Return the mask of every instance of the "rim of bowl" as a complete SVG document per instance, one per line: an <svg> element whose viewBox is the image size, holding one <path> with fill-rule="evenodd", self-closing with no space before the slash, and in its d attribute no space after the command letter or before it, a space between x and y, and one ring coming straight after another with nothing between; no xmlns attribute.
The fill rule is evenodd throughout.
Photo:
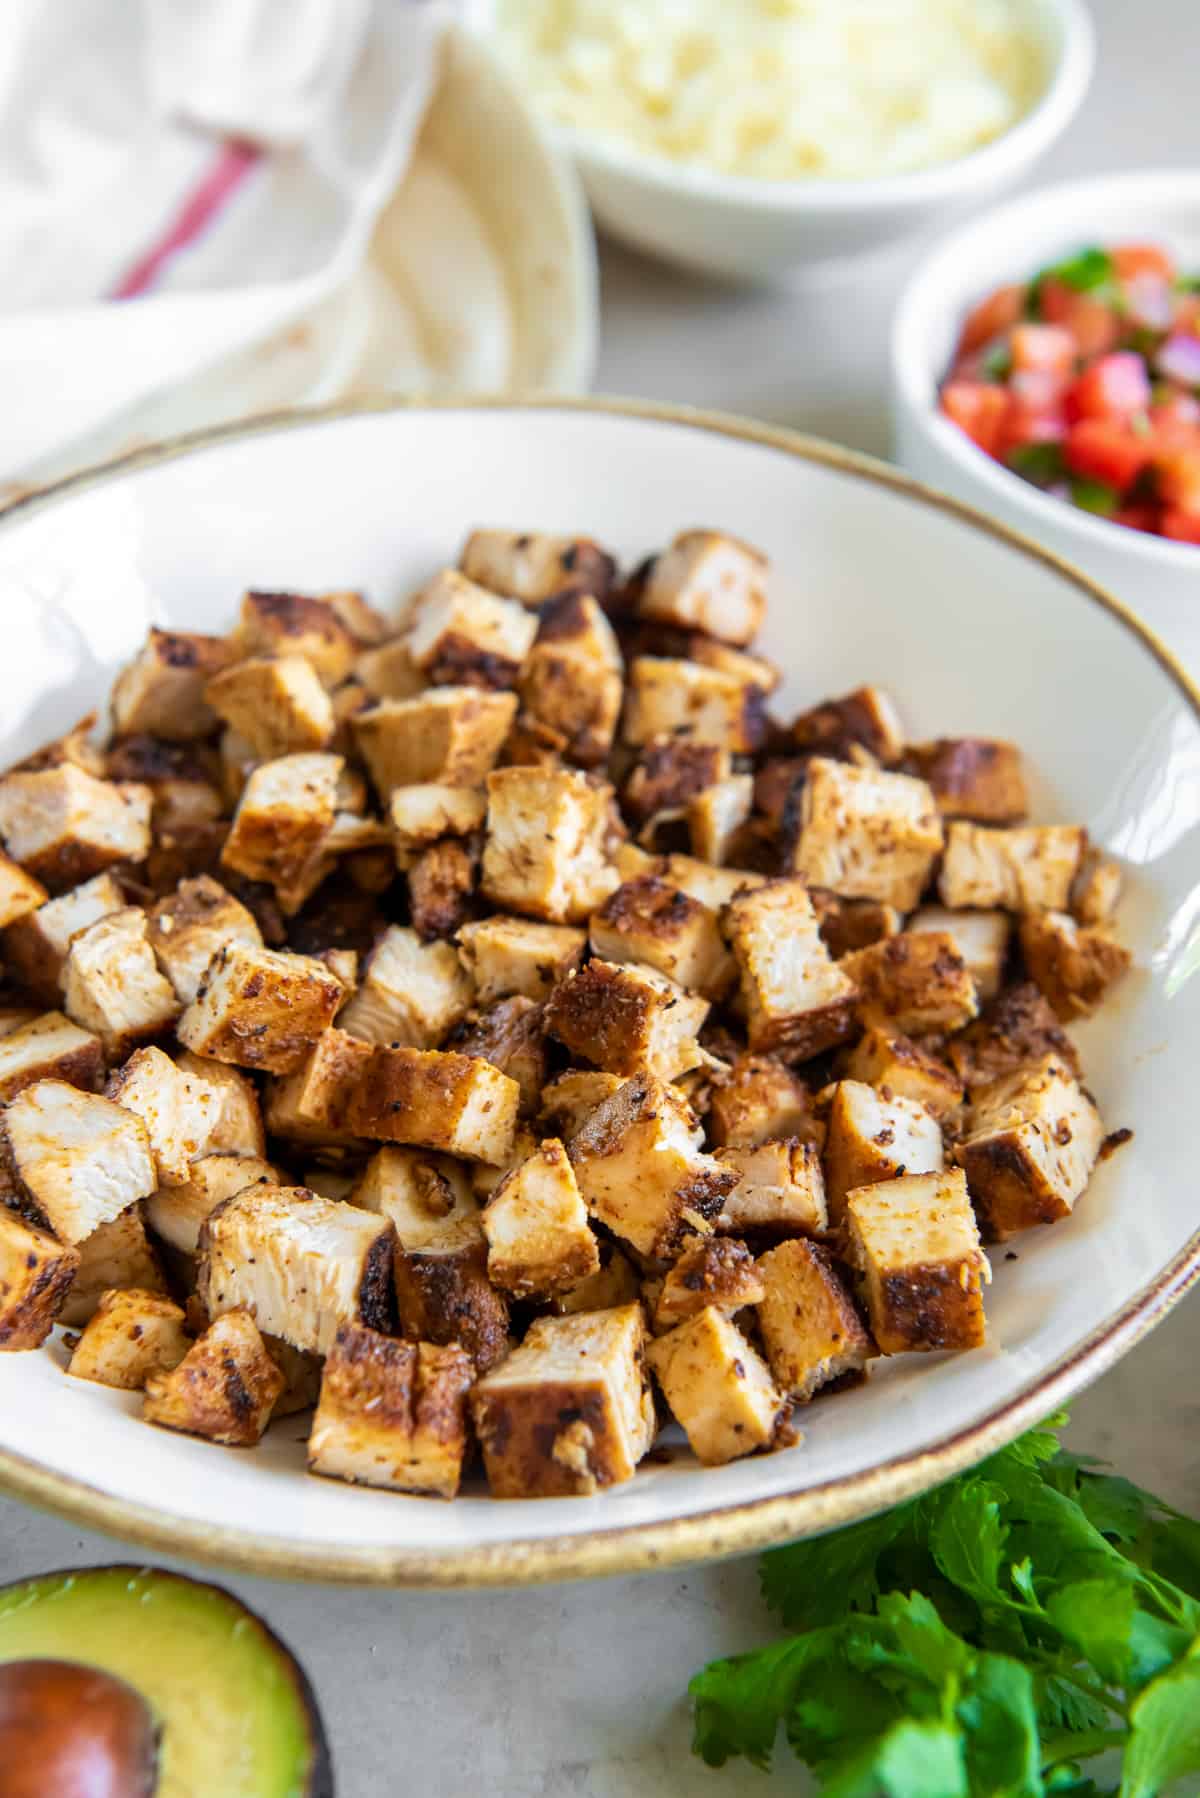
<svg viewBox="0 0 1200 1798"><path fill-rule="evenodd" d="M903 173L866 179L813 178L774 181L725 173L641 151L606 136L551 121L555 141L581 162L676 196L684 194L734 208L751 207L760 211L840 213L866 211L881 207L918 208L1002 178L1008 172L1036 159L1067 127L1086 95L1094 71L1096 51L1095 28L1084 0L1040 0L1049 25L1058 24L1058 53L1037 100L1013 125L986 144L962 156Z"/></svg>
<svg viewBox="0 0 1200 1798"><path fill-rule="evenodd" d="M1200 1281L1200 1226L1158 1273L1081 1341L970 1425L874 1466L805 1488L651 1522L463 1547L408 1548L332 1546L181 1519L155 1505L115 1498L73 1475L49 1471L28 1456L0 1448L0 1492L147 1548L266 1577L365 1585L452 1588L507 1586L655 1570L749 1553L791 1537L816 1535L891 1507L953 1476L1016 1438L1117 1362ZM1027 536L880 460L797 432L707 410L613 397L532 396L373 398L278 412L176 437L81 471L0 507L0 529L76 493L208 448L361 415L439 411L576 412L662 423L764 447L856 478L957 519L1042 565L1119 623L1155 661L1200 722L1200 688L1174 654L1134 611L1083 572Z"/></svg>
<svg viewBox="0 0 1200 1798"><path fill-rule="evenodd" d="M1125 553L1151 564L1200 577L1200 548L1117 524L1052 497L991 458L937 408L936 399L944 369L931 363L926 347L929 323L960 320L969 301L949 305L943 295L977 243L1017 221L1028 229L1043 216L1062 215L1064 253L1080 240L1070 221L1076 210L1100 194L1111 194L1118 204L1128 195L1133 236L1147 235L1136 223L1136 206L1150 195L1195 203L1200 232L1200 169L1162 168L1087 177L1054 185L997 205L940 239L932 253L922 260L903 288L892 321L889 356L893 403L984 492L975 497L980 506L991 496L1027 511L1030 532L1044 526L1073 534L1081 546ZM974 298L982 298L983 282Z"/></svg>

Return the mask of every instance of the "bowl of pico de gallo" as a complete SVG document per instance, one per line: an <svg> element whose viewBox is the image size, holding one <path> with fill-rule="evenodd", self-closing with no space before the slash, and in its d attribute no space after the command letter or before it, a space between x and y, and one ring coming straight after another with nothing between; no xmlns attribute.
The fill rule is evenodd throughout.
<svg viewBox="0 0 1200 1798"><path fill-rule="evenodd" d="M943 241L912 277L897 309L891 345L894 446L898 460L919 477L999 517L1091 574L1134 608L1194 668L1200 668L1200 170L1099 177L1042 191L992 211Z"/></svg>

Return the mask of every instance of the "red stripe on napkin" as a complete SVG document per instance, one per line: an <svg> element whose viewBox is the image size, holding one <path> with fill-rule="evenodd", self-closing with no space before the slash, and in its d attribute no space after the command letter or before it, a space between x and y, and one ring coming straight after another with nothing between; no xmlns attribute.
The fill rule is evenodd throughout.
<svg viewBox="0 0 1200 1798"><path fill-rule="evenodd" d="M187 197L162 235L131 267L112 291L111 298L126 299L145 292L151 287L170 258L194 241L211 223L259 160L261 152L253 145L241 140L230 140L220 148L210 168Z"/></svg>

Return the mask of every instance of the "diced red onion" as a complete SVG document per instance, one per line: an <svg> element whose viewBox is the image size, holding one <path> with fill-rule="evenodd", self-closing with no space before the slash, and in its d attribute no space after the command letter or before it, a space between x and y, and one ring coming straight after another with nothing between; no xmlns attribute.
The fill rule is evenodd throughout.
<svg viewBox="0 0 1200 1798"><path fill-rule="evenodd" d="M1125 283L1125 296L1130 314L1136 323L1148 329L1165 331L1170 328L1174 314L1174 300L1169 285L1161 276L1151 273L1144 273L1133 277Z"/></svg>
<svg viewBox="0 0 1200 1798"><path fill-rule="evenodd" d="M1157 371L1160 375L1186 386L1200 387L1200 338L1186 333L1176 333L1168 338L1156 351L1155 362Z"/></svg>

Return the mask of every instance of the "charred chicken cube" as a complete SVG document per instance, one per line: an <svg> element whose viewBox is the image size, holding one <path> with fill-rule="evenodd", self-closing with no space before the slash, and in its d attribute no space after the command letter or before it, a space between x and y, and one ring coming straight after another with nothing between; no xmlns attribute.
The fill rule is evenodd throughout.
<svg viewBox="0 0 1200 1798"><path fill-rule="evenodd" d="M723 1230L741 1231L758 1229L820 1235L829 1227L824 1172L816 1144L794 1140L766 1141L752 1147L722 1149L720 1160L737 1173L738 1182L727 1197L717 1224Z"/></svg>
<svg viewBox="0 0 1200 1798"><path fill-rule="evenodd" d="M191 1161L207 1148L211 1129L219 1113L219 1096L201 1079L180 1069L160 1048L150 1046L138 1049L109 1079L105 1095L141 1118L149 1134L159 1186L181 1185L188 1180Z"/></svg>
<svg viewBox="0 0 1200 1798"><path fill-rule="evenodd" d="M895 704L883 689L869 685L858 689L840 699L828 701L798 716L792 726L792 735L799 750L839 760L851 759L852 748L858 745L884 766L898 762L904 750L904 732Z"/></svg>
<svg viewBox="0 0 1200 1798"><path fill-rule="evenodd" d="M537 1112L546 1081L548 1047L544 1033L544 1009L523 996L512 996L478 1013L454 1033L453 1046L457 1052L488 1061L517 1082L521 1092L521 1112L530 1117Z"/></svg>
<svg viewBox="0 0 1200 1798"><path fill-rule="evenodd" d="M447 836L464 836L483 825L487 809L486 795L481 788L459 787L432 782L396 788L391 795L389 810L398 861L404 866L417 854Z"/></svg>
<svg viewBox="0 0 1200 1798"><path fill-rule="evenodd" d="M927 782L944 817L984 824L1018 824L1028 813L1028 798L1020 750L1011 743L972 738L944 739L910 746L905 761L911 772Z"/></svg>
<svg viewBox="0 0 1200 1798"><path fill-rule="evenodd" d="M816 756L811 763L800 796L799 829L792 855L793 870L807 882L845 896L879 900L907 913L918 904L942 847L944 831L929 786L906 775L853 766Z"/></svg>
<svg viewBox="0 0 1200 1798"><path fill-rule="evenodd" d="M537 1319L519 1348L477 1382L472 1395L472 1409L492 1495L498 1498L583 1497L630 1478L650 1446L655 1432L654 1406L644 1368L645 1322L640 1304L610 1310Z"/></svg>
<svg viewBox="0 0 1200 1798"><path fill-rule="evenodd" d="M387 928L365 964L358 990L340 1013L340 1028L369 1042L410 1045L419 1048L435 1048L466 1015L473 997L473 986L452 946L442 941L424 943L413 929L394 925Z"/></svg>
<svg viewBox="0 0 1200 1798"><path fill-rule="evenodd" d="M638 825L663 817L674 819L685 818L689 803L707 789L727 779L732 771L729 751L717 743L696 741L690 738L669 735L655 738L646 743L625 783L622 797L626 811Z"/></svg>
<svg viewBox="0 0 1200 1798"><path fill-rule="evenodd" d="M111 705L114 735L122 738L139 732L170 741L183 741L206 737L217 728L218 718L207 701L206 684L232 660L232 650L224 638L152 628L140 653L119 674L113 688Z"/></svg>
<svg viewBox="0 0 1200 1798"><path fill-rule="evenodd" d="M308 1444L308 1465L311 1472L392 1490L453 1498L458 1491L468 1438L465 1398L475 1375L469 1359L459 1346L397 1340L358 1325L347 1325L339 1329L322 1374L319 1400Z"/></svg>
<svg viewBox="0 0 1200 1798"><path fill-rule="evenodd" d="M280 1178L278 1170L270 1163L258 1156L217 1153L200 1156L190 1164L187 1180L181 1184L160 1187L146 1199L144 1206L146 1221L161 1240L182 1253L194 1255L198 1252L201 1228L211 1212L228 1198L256 1184L277 1184Z"/></svg>
<svg viewBox="0 0 1200 1798"><path fill-rule="evenodd" d="M883 1354L945 1349L962 1350L981 1346L987 1338L981 1287L990 1276L962 1170L957 1168L941 1173L913 1174L852 1191L846 1199L846 1225L850 1258L858 1272L873 1334Z"/></svg>
<svg viewBox="0 0 1200 1798"><path fill-rule="evenodd" d="M782 878L736 897L723 912L724 930L739 967L740 995L751 1050L776 1050L791 1059L807 1059L843 1041L854 1029L857 987L842 967L832 961L820 936L818 919L802 881Z"/></svg>
<svg viewBox="0 0 1200 1798"><path fill-rule="evenodd" d="M654 558L641 589L637 607L639 618L699 632L736 646L744 646L752 640L761 625L766 606L767 560L759 551L733 537L714 530L694 529L678 533L670 548Z"/></svg>
<svg viewBox="0 0 1200 1798"><path fill-rule="evenodd" d="M521 995L537 1002L546 999L553 987L579 965L588 942L584 930L498 914L462 926L457 934L461 958L472 975L478 1000L485 1004L503 997Z"/></svg>
<svg viewBox="0 0 1200 1798"><path fill-rule="evenodd" d="M26 1088L3 1111L3 1131L10 1163L19 1186L62 1241L74 1245L153 1190L157 1183L149 1136L141 1119L103 1096L82 1092L58 1080L44 1080Z"/></svg>
<svg viewBox="0 0 1200 1798"><path fill-rule="evenodd" d="M371 1062L372 1045L333 1026L322 1031L296 1072L269 1083L265 1118L270 1133L291 1142L319 1147L354 1146L356 1136L349 1123L351 1110Z"/></svg>
<svg viewBox="0 0 1200 1798"><path fill-rule="evenodd" d="M57 893L117 863L144 861L150 847L151 789L135 783L116 784L96 778L72 763L28 773L10 773L0 781L0 835L11 858Z"/></svg>
<svg viewBox="0 0 1200 1798"><path fill-rule="evenodd" d="M177 1057L177 1065L182 1072L201 1078L216 1093L216 1111L207 1142L209 1152L261 1156L265 1151L265 1139L257 1091L249 1077L233 1066L185 1050Z"/></svg>
<svg viewBox="0 0 1200 1798"><path fill-rule="evenodd" d="M909 930L845 957L838 965L860 990L859 1016L862 1022L913 1036L958 1030L971 1021L979 1011L978 990L954 935L947 932Z"/></svg>
<svg viewBox="0 0 1200 1798"><path fill-rule="evenodd" d="M955 1151L985 1233L991 1240L1002 1240L1026 1228L1067 1217L1088 1183L1102 1145L1103 1127L1095 1105L1066 1065L1052 1055L1033 1066L976 1090L967 1116L965 1137Z"/></svg>
<svg viewBox="0 0 1200 1798"><path fill-rule="evenodd" d="M409 699L385 700L356 714L350 723L358 748L381 798L387 803L396 788L429 783L470 788L478 787L492 768L515 717L517 701L511 693L485 691L466 686L436 687Z"/></svg>
<svg viewBox="0 0 1200 1798"><path fill-rule="evenodd" d="M193 1346L184 1328L184 1313L181 1307L160 1293L135 1289L106 1290L74 1349L67 1371L73 1376L118 1389L136 1391L143 1389L150 1375L174 1370Z"/></svg>
<svg viewBox="0 0 1200 1798"><path fill-rule="evenodd" d="M407 641L413 663L433 684L502 689L514 687L537 630L537 620L518 602L497 597L456 570L448 569L437 575L417 597L408 628Z"/></svg>
<svg viewBox="0 0 1200 1798"><path fill-rule="evenodd" d="M829 1111L824 1161L827 1197L832 1222L842 1224L848 1192L907 1174L939 1173L943 1166L943 1140L940 1125L921 1105L896 1095L886 1097L876 1089L851 1079L838 1082Z"/></svg>
<svg viewBox="0 0 1200 1798"><path fill-rule="evenodd" d="M269 658L249 658L234 664L210 680L205 690L207 700L218 717L248 744L254 757L262 763L297 752L318 750L328 742L334 731L334 712L330 697L313 667L301 654Z"/></svg>
<svg viewBox="0 0 1200 1798"><path fill-rule="evenodd" d="M611 1241L601 1240L597 1243L600 1260L599 1269L565 1292L552 1296L548 1302L550 1310L557 1316L609 1309L632 1303L639 1298L641 1285L637 1271L627 1257Z"/></svg>
<svg viewBox="0 0 1200 1798"><path fill-rule="evenodd" d="M766 885L764 875L739 869L719 868L682 854L674 853L659 857L651 856L633 844L623 843L616 849L615 860L621 880L629 881L646 876L654 876L683 891L717 913L740 894Z"/></svg>
<svg viewBox="0 0 1200 1798"><path fill-rule="evenodd" d="M148 939L162 969L169 978L182 1005L194 1001L213 957L227 942L239 942L261 947L263 936L251 911L215 880L207 875L180 881L175 891L159 900L149 911Z"/></svg>
<svg viewBox="0 0 1200 1798"><path fill-rule="evenodd" d="M823 1245L800 1239L783 1242L760 1257L757 1266L765 1291L758 1307L758 1321L770 1370L783 1393L797 1402L809 1402L820 1389L860 1377L878 1349L830 1252Z"/></svg>
<svg viewBox="0 0 1200 1798"><path fill-rule="evenodd" d="M257 1183L230 1197L211 1212L201 1228L197 1290L211 1317L244 1308L264 1329L303 1350L327 1355L340 1324L353 1321L387 1331L393 1322L392 1267L396 1236L391 1222L354 1206L322 1198L303 1188Z"/></svg>
<svg viewBox="0 0 1200 1798"><path fill-rule="evenodd" d="M48 1336L73 1281L78 1264L78 1253L49 1231L36 1226L0 1204L0 1352L36 1349Z"/></svg>
<svg viewBox="0 0 1200 1798"><path fill-rule="evenodd" d="M82 1029L60 1012L54 1011L37 1017L0 1037L0 1104L5 1104L28 1086L44 1079L56 1079L85 1090L94 1090L102 1080L105 1066L103 1049L99 1038L93 1033Z"/></svg>
<svg viewBox="0 0 1200 1798"><path fill-rule="evenodd" d="M937 933L951 938L976 987L980 1001L992 1000L1000 990L1011 931L1011 919L1005 911L954 911L938 906L924 906L912 916L906 927L908 932Z"/></svg>
<svg viewBox="0 0 1200 1798"><path fill-rule="evenodd" d="M413 662L409 641L402 637L386 641L360 655L355 665L354 684L361 686L361 692L342 714L348 717L358 710L363 699L401 699L414 697L425 689L429 683ZM338 706L338 694L345 695L353 683L347 682L334 695L335 710Z"/></svg>
<svg viewBox="0 0 1200 1798"><path fill-rule="evenodd" d="M712 1307L730 1317L744 1307L757 1304L763 1298L764 1286L753 1258L745 1244L730 1237L696 1237L687 1244L664 1278L654 1313L654 1328L660 1334Z"/></svg>
<svg viewBox="0 0 1200 1798"><path fill-rule="evenodd" d="M1025 914L1020 921L1019 940L1026 969L1060 1017L1068 1018L1090 1014L1103 1002L1112 986L1127 972L1133 961L1129 951L1104 928L1079 924L1068 912L1044 911Z"/></svg>
<svg viewBox="0 0 1200 1798"><path fill-rule="evenodd" d="M1071 889L1087 847L1087 833L1082 827L1048 826L1001 829L954 821L948 825L944 860L939 880L939 894L944 905L957 909L1000 907L1016 913L1044 908L1066 910Z"/></svg>
<svg viewBox="0 0 1200 1798"><path fill-rule="evenodd" d="M750 818L753 802L753 775L736 774L707 788L692 799L687 808L687 822L692 848L697 857L719 866L729 859L738 840L738 833Z"/></svg>
<svg viewBox="0 0 1200 1798"><path fill-rule="evenodd" d="M824 889L813 889L811 896L818 919L822 939L835 960L872 945L900 932L904 925L902 914L893 906L873 900L841 897Z"/></svg>
<svg viewBox="0 0 1200 1798"><path fill-rule="evenodd" d="M974 1089L996 1079L1036 1065L1048 1054L1057 1058L1077 1077L1080 1071L1077 1053L1046 999L1032 981L1024 981L1005 989L985 1007L979 1018L947 1043L945 1053L956 1075L968 1089Z"/></svg>
<svg viewBox="0 0 1200 1798"><path fill-rule="evenodd" d="M697 1038L709 1009L707 1000L689 993L653 969L634 964L621 965L594 958L580 971L570 976L552 991L545 1013L545 1028L574 1054L609 1072L630 1075L644 1070L664 1080L671 1080L704 1062Z"/></svg>
<svg viewBox="0 0 1200 1798"><path fill-rule="evenodd" d="M335 821L339 781L344 765L343 757L315 752L283 756L253 769L242 792L221 855L222 865L249 879L283 888L300 882L324 848Z"/></svg>
<svg viewBox="0 0 1200 1798"><path fill-rule="evenodd" d="M602 763L610 751L619 719L623 697L623 661L613 629L595 597L574 594L548 603L542 610L536 639L526 658L518 686L523 716L533 724L562 739L562 753L568 760L590 767Z"/></svg>
<svg viewBox="0 0 1200 1798"><path fill-rule="evenodd" d="M561 1140L545 1139L531 1157L506 1176L483 1211L481 1221L488 1244L488 1275L494 1284L520 1298L566 1291L599 1269L598 1249L570 1160Z"/></svg>
<svg viewBox="0 0 1200 1798"><path fill-rule="evenodd" d="M611 963L645 963L680 986L715 999L728 989L736 977L736 968L721 936L715 912L683 891L652 875L619 885L590 920L589 933L593 952Z"/></svg>
<svg viewBox="0 0 1200 1798"><path fill-rule="evenodd" d="M924 1107L932 1116L940 1120L955 1112L963 1100L963 1083L941 1059L907 1036L871 1025L854 1046L844 1052L837 1070L843 1079L864 1083L881 1091L885 1096L903 1098Z"/></svg>
<svg viewBox="0 0 1200 1798"><path fill-rule="evenodd" d="M1091 847L1085 854L1070 890L1070 911L1081 925L1097 926L1109 923L1117 909L1125 880L1120 865Z"/></svg>
<svg viewBox="0 0 1200 1798"><path fill-rule="evenodd" d="M243 1309L219 1315L174 1369L147 1376L142 1416L149 1422L231 1446L255 1446L261 1438L286 1382L267 1350L253 1316Z"/></svg>
<svg viewBox="0 0 1200 1798"><path fill-rule="evenodd" d="M482 867L482 892L493 904L557 923L582 922L620 882L608 852L612 825L612 790L574 771L515 767L502 769L489 776L487 830Z"/></svg>
<svg viewBox="0 0 1200 1798"><path fill-rule="evenodd" d="M569 1151L581 1192L591 1215L642 1254L670 1259L688 1233L706 1233L738 1179L735 1171L700 1151L694 1116L674 1088L649 1075L637 1075L596 1108L570 1142Z"/></svg>
<svg viewBox="0 0 1200 1798"><path fill-rule="evenodd" d="M135 1205L98 1227L78 1245L79 1262L74 1281L59 1314L59 1322L73 1328L87 1323L95 1312L106 1290L131 1288L166 1295L167 1283L163 1267L147 1236L139 1208Z"/></svg>
<svg viewBox="0 0 1200 1798"><path fill-rule="evenodd" d="M477 529L468 536L459 561L465 576L494 592L536 607L567 595L584 594L606 600L617 576L615 560L590 538L490 529Z"/></svg>
<svg viewBox="0 0 1200 1798"><path fill-rule="evenodd" d="M0 852L0 928L6 928L39 908L48 898L47 889L10 857Z"/></svg>
<svg viewBox="0 0 1200 1798"><path fill-rule="evenodd" d="M4 959L24 985L49 1005L58 1002L62 988L62 977L72 936L104 917L125 907L126 901L122 888L114 876L104 872L42 905L33 913L10 925L4 934Z"/></svg>
<svg viewBox="0 0 1200 1798"><path fill-rule="evenodd" d="M348 1125L357 1135L422 1147L493 1164L502 1162L510 1150L517 1123L521 1095L519 1085L485 1060L452 1052L421 1051L411 1047L376 1045L349 1108Z"/></svg>
<svg viewBox="0 0 1200 1798"><path fill-rule="evenodd" d="M135 1044L164 1033L179 1014L180 1004L171 985L160 972L148 939L148 919L139 907L128 907L104 917L73 937L64 972L64 1009L76 1024L100 1037L107 1059L120 1061Z"/></svg>
<svg viewBox="0 0 1200 1798"><path fill-rule="evenodd" d="M302 656L311 664L327 687L336 687L350 675L361 648L355 632L342 615L341 604L345 595L314 596L286 593L247 593L243 600L236 639L237 653L244 657Z"/></svg>
<svg viewBox="0 0 1200 1798"><path fill-rule="evenodd" d="M623 1076L596 1070L568 1070L547 1085L542 1092L541 1120L547 1131L566 1140L573 1136L594 1110L624 1084Z"/></svg>
<svg viewBox="0 0 1200 1798"><path fill-rule="evenodd" d="M264 1337L264 1343L270 1357L278 1369L284 1381L283 1389L273 1405L271 1415L272 1421L313 1409L318 1402L324 1361L321 1357L295 1348L278 1337L269 1334Z"/></svg>
<svg viewBox="0 0 1200 1798"><path fill-rule="evenodd" d="M649 1345L646 1358L661 1387L669 1409L685 1431L693 1453L704 1466L722 1465L773 1443L786 1402L761 1355L722 1310L709 1305Z"/></svg>
<svg viewBox="0 0 1200 1798"><path fill-rule="evenodd" d="M732 754L753 754L762 747L766 737L765 695L760 687L737 676L692 662L663 657L637 656L630 665L622 730L625 742L637 746L666 735L679 735L722 747Z"/></svg>
<svg viewBox="0 0 1200 1798"><path fill-rule="evenodd" d="M426 849L417 856L408 872L409 909L413 927L424 942L452 938L465 921L471 910L479 858L475 843L446 838Z"/></svg>
<svg viewBox="0 0 1200 1798"><path fill-rule="evenodd" d="M823 1129L818 1125L809 1089L794 1071L771 1055L741 1054L733 1063L729 1074L718 1083L712 1095L708 1123L712 1142L719 1149L752 1147L769 1140L797 1137L813 1141L823 1138Z"/></svg>
<svg viewBox="0 0 1200 1798"><path fill-rule="evenodd" d="M218 952L211 963L200 991L178 1020L178 1038L196 1054L237 1065L284 1074L295 1071L305 1059L311 1046L333 1019L345 996L340 982L321 961L311 957L275 951L244 942L232 942Z"/></svg>

